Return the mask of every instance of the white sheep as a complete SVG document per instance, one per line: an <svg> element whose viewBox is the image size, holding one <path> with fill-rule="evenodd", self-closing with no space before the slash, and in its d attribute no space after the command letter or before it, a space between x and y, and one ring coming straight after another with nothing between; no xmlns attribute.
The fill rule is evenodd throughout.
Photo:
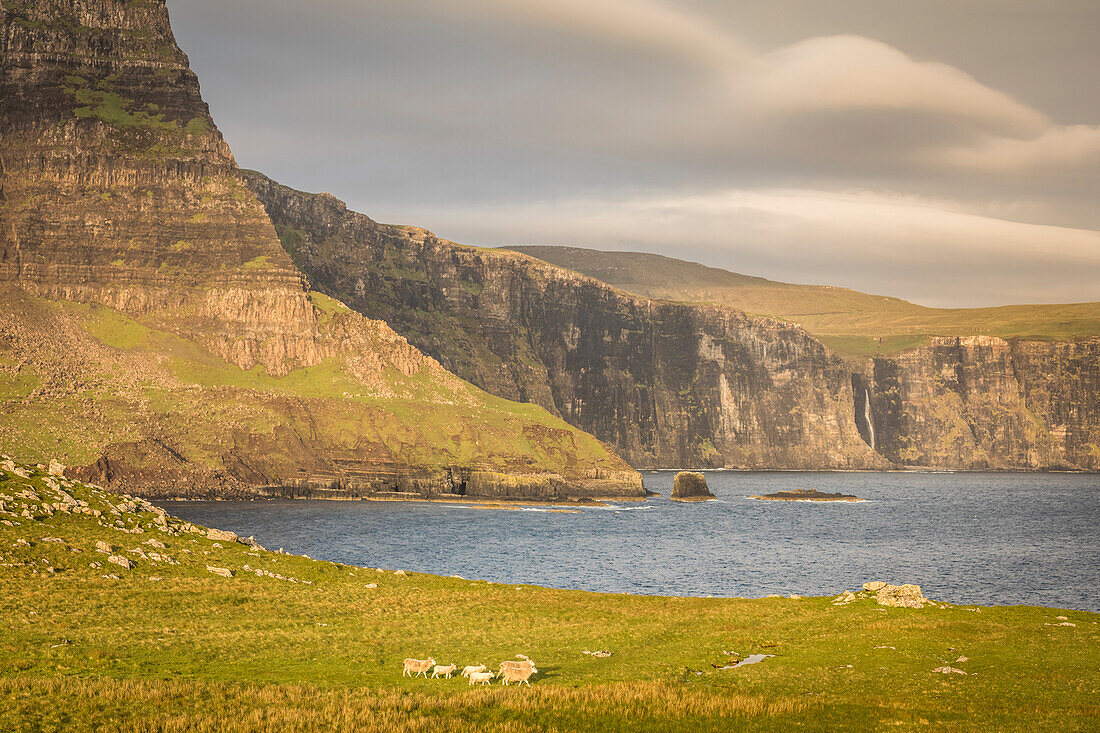
<svg viewBox="0 0 1100 733"><path fill-rule="evenodd" d="M431 677L434 679L441 675L448 679L449 679L456 668L456 664L452 664L448 665L436 665L433 670Z"/></svg>
<svg viewBox="0 0 1100 733"><path fill-rule="evenodd" d="M475 684L491 684L491 680L496 674L490 671L485 671L481 672L474 672L469 675L469 685L471 686Z"/></svg>
<svg viewBox="0 0 1100 733"><path fill-rule="evenodd" d="M506 669L525 669L532 668L537 674L537 669L534 669L535 666L533 661L526 657L523 661L509 660L502 661L499 666L499 670L501 673Z"/></svg>
<svg viewBox="0 0 1100 733"><path fill-rule="evenodd" d="M471 665L467 666L462 670L461 675L468 678L470 674L474 673L485 672L487 669L486 665L482 664L483 665Z"/></svg>
<svg viewBox="0 0 1100 733"><path fill-rule="evenodd" d="M532 663L525 667L510 666L504 668L501 675L502 679L502 685L506 685L510 682L516 682L522 684L526 683L529 687L529 677L538 671Z"/></svg>
<svg viewBox="0 0 1100 733"><path fill-rule="evenodd" d="M434 658L430 658L423 660L408 658L404 659L404 667L403 676L410 676L415 677L422 674L427 678L427 673L435 664Z"/></svg>

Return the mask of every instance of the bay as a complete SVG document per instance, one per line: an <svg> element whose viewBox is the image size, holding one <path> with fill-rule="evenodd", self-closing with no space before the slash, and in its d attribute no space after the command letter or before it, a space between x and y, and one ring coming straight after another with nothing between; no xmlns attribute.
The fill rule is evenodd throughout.
<svg viewBox="0 0 1100 733"><path fill-rule="evenodd" d="M1100 476L1075 474L864 472L707 472L708 483L718 500L698 503L669 502L674 472L643 472L647 488L665 495L645 502L623 502L566 513L535 506L503 511L458 504L354 501L171 502L164 505L171 513L197 523L254 536L266 547L354 565L418 571L498 582L634 594L759 597L770 594L826 595L857 588L867 580L920 584L928 597L951 602L990 605L1021 603L1100 612ZM758 501L750 495L802 488L858 495L861 503Z"/></svg>

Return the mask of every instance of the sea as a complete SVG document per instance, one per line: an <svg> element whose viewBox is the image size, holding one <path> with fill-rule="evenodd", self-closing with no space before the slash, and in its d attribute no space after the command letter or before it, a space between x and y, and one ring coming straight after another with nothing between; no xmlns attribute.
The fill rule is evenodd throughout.
<svg viewBox="0 0 1100 733"><path fill-rule="evenodd" d="M927 597L958 604L1035 605L1100 612L1100 476L1062 473L763 472L710 471L705 474L716 500L694 503L669 501L674 471L643 472L646 488L662 495L643 502L613 502L601 507L569 507L566 512L541 504L501 510L477 504L353 501L168 502L161 505L183 519L255 537L265 547L351 565L422 572L497 582L614 593L752 598L773 594L826 595L857 589L868 580L919 584ZM761 501L750 497L795 488L857 495L862 502Z"/></svg>

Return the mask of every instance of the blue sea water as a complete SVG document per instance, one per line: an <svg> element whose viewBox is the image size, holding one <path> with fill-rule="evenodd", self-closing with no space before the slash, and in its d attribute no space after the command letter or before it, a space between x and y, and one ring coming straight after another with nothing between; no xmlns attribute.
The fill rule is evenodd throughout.
<svg viewBox="0 0 1100 733"><path fill-rule="evenodd" d="M1100 612L1100 476L1073 474L790 472L709 472L706 477L717 501L682 503L669 501L673 472L645 472L646 487L665 496L560 514L537 506L515 511L433 503L282 501L244 502L173 502L164 506L172 513L198 523L254 536L266 547L349 564L563 588L641 594L758 597L770 594L824 595L855 588L869 580L921 584L926 596L955 603L1040 605ZM859 503L754 501L750 495L799 488L854 494L867 500Z"/></svg>

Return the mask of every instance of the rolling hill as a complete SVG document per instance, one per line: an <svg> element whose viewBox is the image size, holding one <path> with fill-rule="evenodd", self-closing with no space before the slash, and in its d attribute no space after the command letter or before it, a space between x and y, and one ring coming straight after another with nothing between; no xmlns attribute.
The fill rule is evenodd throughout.
<svg viewBox="0 0 1100 733"><path fill-rule="evenodd" d="M622 290L657 299L723 305L796 323L843 356L857 358L877 354L898 354L926 344L935 336L993 336L1006 339L1072 341L1100 336L1100 302L947 309L926 307L896 298L823 285L802 285L779 282L649 253L605 251L559 246L526 246L508 248L603 281Z"/></svg>

